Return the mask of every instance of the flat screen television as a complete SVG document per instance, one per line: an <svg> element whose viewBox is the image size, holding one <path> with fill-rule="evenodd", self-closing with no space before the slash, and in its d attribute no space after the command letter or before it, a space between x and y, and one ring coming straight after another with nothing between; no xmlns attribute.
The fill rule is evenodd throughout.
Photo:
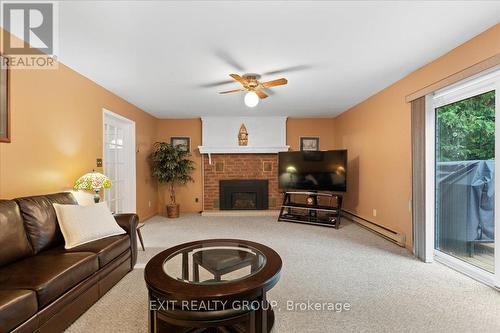
<svg viewBox="0 0 500 333"><path fill-rule="evenodd" d="M327 191L338 192L346 192L347 164L347 150L332 150L330 151L316 151L282 152L279 153L279 188L289 190Z"/></svg>

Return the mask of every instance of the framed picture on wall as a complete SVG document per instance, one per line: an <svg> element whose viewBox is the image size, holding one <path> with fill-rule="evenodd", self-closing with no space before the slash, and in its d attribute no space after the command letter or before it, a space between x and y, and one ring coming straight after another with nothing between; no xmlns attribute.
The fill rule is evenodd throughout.
<svg viewBox="0 0 500 333"><path fill-rule="evenodd" d="M300 137L300 150L303 151L319 151L319 137Z"/></svg>
<svg viewBox="0 0 500 333"><path fill-rule="evenodd" d="M10 129L10 125L11 119L10 119L9 96L9 72L8 65L7 61L8 59L0 54L0 142L10 142L11 136Z"/></svg>
<svg viewBox="0 0 500 333"><path fill-rule="evenodd" d="M183 150L190 152L191 151L190 146L190 137L171 137L171 145L174 146L180 146L184 149Z"/></svg>

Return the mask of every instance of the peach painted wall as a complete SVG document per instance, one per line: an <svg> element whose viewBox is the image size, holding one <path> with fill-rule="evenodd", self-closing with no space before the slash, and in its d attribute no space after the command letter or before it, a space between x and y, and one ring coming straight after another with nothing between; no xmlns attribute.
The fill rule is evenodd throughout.
<svg viewBox="0 0 500 333"><path fill-rule="evenodd" d="M176 192L176 201L181 204L181 212L200 212L202 208L203 193L202 188L202 159L197 147L201 145L201 138L202 132L201 119L197 118L195 119L162 119L157 121L156 136L156 141L170 142L170 137L181 136L187 136L191 138L191 158L195 163L195 171L191 174L195 182L184 185L178 185ZM167 186L163 184L158 187L158 210L161 214L165 214L165 205L170 201Z"/></svg>
<svg viewBox="0 0 500 333"><path fill-rule="evenodd" d="M334 118L287 118L287 145L289 145L291 150L300 151L300 137L303 136L320 137L320 150L327 150L335 148L334 139L335 139L334 132Z"/></svg>
<svg viewBox="0 0 500 333"><path fill-rule="evenodd" d="M102 109L105 108L134 121L136 125L137 165L137 211L142 220L157 213L157 185L151 178L146 158L149 154L154 139L157 119L62 64L55 70L10 70L10 97L12 121L12 143L0 143L0 198L7 199L21 196L41 194L60 191L71 188L75 180L84 173L96 168L96 158L102 158Z"/></svg>
<svg viewBox="0 0 500 333"><path fill-rule="evenodd" d="M371 97L335 118L335 144L337 148L345 148L349 150L348 191L345 202L345 208L367 219L405 234L408 248L412 247L412 226L409 206L411 198L411 152L410 123L410 104L405 102L405 96L486 59L500 53L500 23L493 27ZM372 214L372 209L377 209L377 217Z"/></svg>

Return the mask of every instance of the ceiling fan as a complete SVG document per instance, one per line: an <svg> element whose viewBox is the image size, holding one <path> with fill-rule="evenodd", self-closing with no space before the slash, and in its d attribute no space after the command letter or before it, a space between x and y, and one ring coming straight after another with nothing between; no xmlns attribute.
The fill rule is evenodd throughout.
<svg viewBox="0 0 500 333"><path fill-rule="evenodd" d="M254 74L246 74L242 76L235 74L230 74L229 76L241 84L243 88L236 89L227 91L219 92L219 94L223 94L247 91L244 98L245 104L249 107L254 107L259 103L259 99L263 99L269 97L266 93L261 90L264 88L268 88L287 84L287 79L283 78L278 79L260 83L258 80L261 76Z"/></svg>

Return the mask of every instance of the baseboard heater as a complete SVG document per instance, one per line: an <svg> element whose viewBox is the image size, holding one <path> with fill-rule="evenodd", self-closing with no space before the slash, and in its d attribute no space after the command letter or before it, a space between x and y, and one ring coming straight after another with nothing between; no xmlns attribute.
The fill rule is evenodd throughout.
<svg viewBox="0 0 500 333"><path fill-rule="evenodd" d="M405 235L389 229L389 228L381 226L373 222L367 220L346 210L342 210L342 217L348 218L350 220L381 236L390 241L402 247L405 247L405 242L406 238Z"/></svg>

